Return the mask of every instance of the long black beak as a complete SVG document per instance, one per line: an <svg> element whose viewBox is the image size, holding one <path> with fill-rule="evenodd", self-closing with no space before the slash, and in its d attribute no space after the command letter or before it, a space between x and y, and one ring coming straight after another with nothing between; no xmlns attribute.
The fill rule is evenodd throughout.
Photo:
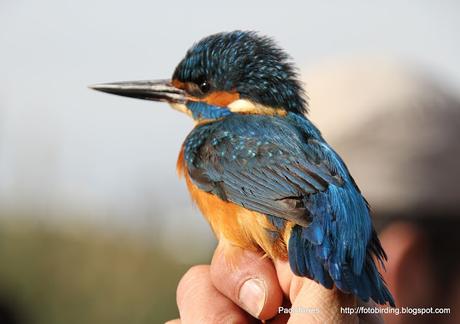
<svg viewBox="0 0 460 324"><path fill-rule="evenodd" d="M186 92L175 87L171 84L170 80L157 80L155 81L147 80L145 81L136 81L118 82L99 84L89 86L89 88L100 91L117 95L141 99L166 102L171 103L179 103L183 104L186 103Z"/></svg>

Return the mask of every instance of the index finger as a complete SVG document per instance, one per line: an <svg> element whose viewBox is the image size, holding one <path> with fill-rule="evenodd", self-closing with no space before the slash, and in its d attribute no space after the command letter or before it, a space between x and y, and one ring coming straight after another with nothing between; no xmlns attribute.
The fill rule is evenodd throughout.
<svg viewBox="0 0 460 324"><path fill-rule="evenodd" d="M281 306L283 299L283 294L278 282L276 271L272 262L261 253L245 250L224 242L220 242L215 252L210 269L211 279L214 285L221 293L255 317L265 320L273 317L278 314L278 307Z"/></svg>

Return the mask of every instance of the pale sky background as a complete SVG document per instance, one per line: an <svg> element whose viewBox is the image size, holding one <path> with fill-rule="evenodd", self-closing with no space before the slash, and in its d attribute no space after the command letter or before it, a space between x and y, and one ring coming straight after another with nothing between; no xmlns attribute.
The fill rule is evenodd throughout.
<svg viewBox="0 0 460 324"><path fill-rule="evenodd" d="M133 1L1 0L0 6L0 209L31 209L38 212L40 219L62 222L81 221L104 225L117 224L126 227L158 228L167 236L177 228L186 229L193 225L200 234L210 238L211 234L201 217L192 208L184 185L175 175L175 163L181 143L193 125L191 120L161 104L106 95L87 89L87 85L100 82L143 79L168 78L191 44L210 33L240 29L256 30L273 37L292 55L306 79L309 71L327 62L356 57L387 57L417 66L457 91L460 87L460 3L456 1L386 1L374 6L370 1L297 1ZM158 222L155 213L165 215L165 220Z"/></svg>

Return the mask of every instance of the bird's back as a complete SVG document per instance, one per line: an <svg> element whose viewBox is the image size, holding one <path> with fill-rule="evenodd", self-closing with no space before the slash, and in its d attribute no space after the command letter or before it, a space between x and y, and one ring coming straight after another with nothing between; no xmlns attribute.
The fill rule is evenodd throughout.
<svg viewBox="0 0 460 324"><path fill-rule="evenodd" d="M236 245L244 247L261 248L273 258L283 258L287 248L290 265L295 274L311 278L329 288L334 284L343 291L354 293L364 300L371 298L380 303L393 301L372 259L373 255L382 261L385 256L371 223L368 206L341 159L325 142L316 128L302 115L290 113L286 117L255 115L232 115L218 121L198 125L187 138L183 146L182 164L192 195L216 232Z"/></svg>

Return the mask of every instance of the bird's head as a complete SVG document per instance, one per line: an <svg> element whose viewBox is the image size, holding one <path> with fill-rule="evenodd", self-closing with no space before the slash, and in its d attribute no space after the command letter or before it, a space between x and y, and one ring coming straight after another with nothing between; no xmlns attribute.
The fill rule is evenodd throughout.
<svg viewBox="0 0 460 324"><path fill-rule="evenodd" d="M191 47L176 68L171 80L121 82L93 85L93 89L124 96L157 101L166 101L174 108L190 115L196 120L216 120L235 113L246 114L257 114L284 115L290 112L302 114L307 112L307 105L302 87L297 78L296 70L290 61L289 56L270 39L253 32L235 31L226 33L220 33L206 37Z"/></svg>

